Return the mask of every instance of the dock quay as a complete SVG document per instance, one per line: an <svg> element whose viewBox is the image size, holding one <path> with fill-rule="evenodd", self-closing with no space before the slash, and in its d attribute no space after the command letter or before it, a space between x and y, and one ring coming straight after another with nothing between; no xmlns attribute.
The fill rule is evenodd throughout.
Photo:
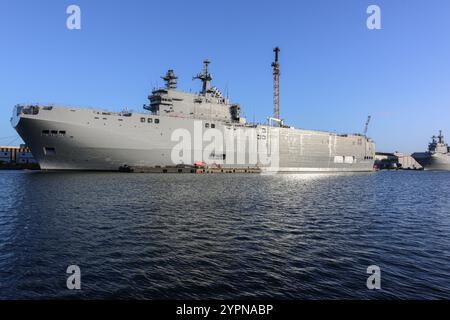
<svg viewBox="0 0 450 320"><path fill-rule="evenodd" d="M411 155L399 152L390 153L382 152L376 152L375 159L375 167L380 170L423 170L423 168Z"/></svg>
<svg viewBox="0 0 450 320"><path fill-rule="evenodd" d="M38 162L34 158L28 146L21 144L23 145L17 146L0 146L0 170L39 170L40 168Z"/></svg>
<svg viewBox="0 0 450 320"><path fill-rule="evenodd" d="M257 167L239 167L235 168L225 167L208 167L186 166L173 166L157 167L135 166L123 166L119 168L119 172L140 173L182 173L205 174L209 174L232 173L261 173L261 169Z"/></svg>

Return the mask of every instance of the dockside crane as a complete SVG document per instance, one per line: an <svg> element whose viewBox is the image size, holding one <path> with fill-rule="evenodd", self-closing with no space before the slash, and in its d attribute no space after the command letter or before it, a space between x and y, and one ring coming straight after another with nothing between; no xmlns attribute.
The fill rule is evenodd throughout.
<svg viewBox="0 0 450 320"><path fill-rule="evenodd" d="M275 59L273 63L272 62L273 72L273 79L274 93L273 91L274 99L274 111L273 116L274 120L279 122L280 125L281 123L280 119L279 98L279 83L280 71L278 59L278 55L280 50L278 46L273 50L275 54Z"/></svg>

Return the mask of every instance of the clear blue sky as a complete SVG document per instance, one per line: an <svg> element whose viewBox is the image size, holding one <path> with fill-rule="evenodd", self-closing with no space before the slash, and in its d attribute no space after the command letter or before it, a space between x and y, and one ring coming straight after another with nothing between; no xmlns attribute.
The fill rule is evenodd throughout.
<svg viewBox="0 0 450 320"><path fill-rule="evenodd" d="M224 91L227 86L233 101L241 103L247 118L262 121L272 113L272 83L271 64L274 45L281 47L281 115L290 124L298 127L343 132L361 132L368 114L374 116L368 134L377 141L377 150L411 152L425 149L430 136L440 129L445 130L450 141L450 0L420 0L362 0L244 1L240 0L214 1L136 1L64 0L44 1L0 0L0 144L18 144L20 140L13 141L15 134L8 121L15 103L31 102L94 106L115 110L126 107L139 111L153 85L163 83L159 78L168 68L173 68L179 77L179 86L186 90L199 90L199 84L191 79L200 69L203 58L212 59L211 69L215 84ZM366 9L369 4L378 4L382 11L382 30L367 30L366 25ZM71 4L80 5L82 14L82 30L66 29L66 7Z"/></svg>

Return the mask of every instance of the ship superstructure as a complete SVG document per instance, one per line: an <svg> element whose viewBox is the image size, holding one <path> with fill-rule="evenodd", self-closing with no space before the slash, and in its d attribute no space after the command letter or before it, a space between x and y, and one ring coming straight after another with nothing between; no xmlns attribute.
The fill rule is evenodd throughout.
<svg viewBox="0 0 450 320"><path fill-rule="evenodd" d="M161 77L166 83L165 87L155 90L148 97L149 101L149 105L144 105L144 109L149 111L152 115L161 116L179 117L213 121L230 122L242 122L246 120L240 118L240 105L230 103L229 99L225 98L219 89L211 85L212 76L208 71L209 60L203 62L203 71L193 78L201 80L202 84L202 90L198 93L188 93L177 90L177 77L173 70L169 70L165 76Z"/></svg>
<svg viewBox="0 0 450 320"><path fill-rule="evenodd" d="M31 149L43 170L118 170L124 166L161 168L175 166L193 166L199 163L227 168L258 168L262 171L284 172L319 171L369 171L373 169L375 145L365 134L339 134L321 131L298 129L287 125L279 119L278 81L279 77L278 49L275 49L276 57L274 64L274 116L265 124L248 123L241 115L240 104L233 103L211 84L213 78L209 70L210 60L204 60L202 71L194 77L203 83L199 93L183 92L177 88L177 77L174 70L170 70L162 77L166 86L152 91L143 112L113 112L95 109L65 107L50 105L16 105L11 121L13 126Z"/></svg>

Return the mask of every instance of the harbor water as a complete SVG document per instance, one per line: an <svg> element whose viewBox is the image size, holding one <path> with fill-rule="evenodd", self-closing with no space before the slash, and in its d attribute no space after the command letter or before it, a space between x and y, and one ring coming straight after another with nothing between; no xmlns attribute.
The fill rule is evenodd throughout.
<svg viewBox="0 0 450 320"><path fill-rule="evenodd" d="M49 173L25 171L0 171L0 299L224 299L418 299L450 298L450 172L426 172L406 171L351 174L145 174L123 173ZM81 271L81 290L69 290L66 285L68 265L78 265ZM377 265L381 272L381 289L369 290L366 284L368 276L367 267Z"/></svg>

